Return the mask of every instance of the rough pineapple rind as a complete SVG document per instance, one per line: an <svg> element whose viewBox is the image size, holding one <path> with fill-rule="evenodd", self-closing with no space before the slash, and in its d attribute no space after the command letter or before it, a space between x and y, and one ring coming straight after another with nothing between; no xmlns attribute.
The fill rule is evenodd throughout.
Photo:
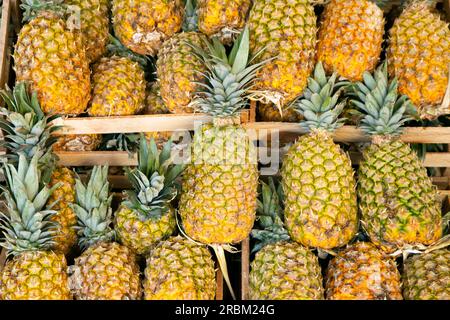
<svg viewBox="0 0 450 320"><path fill-rule="evenodd" d="M284 109L281 115L279 109L275 105L271 104L266 104L260 103L257 108L258 114L262 121L283 122L299 122L302 118L302 116L292 108Z"/></svg>
<svg viewBox="0 0 450 320"><path fill-rule="evenodd" d="M442 234L441 217L441 206L437 192L415 152L406 144L398 140L370 144L363 152L363 159L360 163L358 185L359 205L362 216L362 225L367 232L372 242L390 252L423 245L429 245L440 239Z"/></svg>
<svg viewBox="0 0 450 320"><path fill-rule="evenodd" d="M263 48L264 50L257 60L261 61L270 58L276 58L265 65L257 74L258 79L255 83L254 90L265 91L272 95L272 102L279 101L280 106L287 104L303 92L307 84L307 79L314 67L316 40L316 17L314 9L309 0L256 0L249 14L250 42L251 52L254 54Z"/></svg>
<svg viewBox="0 0 450 320"><path fill-rule="evenodd" d="M68 284L67 265L66 260L63 254L59 254L49 251L31 251L24 252L8 261L6 263L0 277L0 298L3 300L69 300L72 298Z"/></svg>
<svg viewBox="0 0 450 320"><path fill-rule="evenodd" d="M349 157L340 149L339 145L335 144L330 134L323 131L317 131L302 138L292 146L284 158L281 172L283 189L285 196L285 220L286 226L292 239L308 247L317 247L323 249L331 249L344 245L350 241L356 233L358 226L356 186Z"/></svg>
<svg viewBox="0 0 450 320"><path fill-rule="evenodd" d="M237 126L218 127L207 124L194 135L192 163L187 166L183 178L182 193L179 206L180 213L186 233L195 240L209 244L223 244L240 242L248 236L252 228L255 218L258 177L258 172L255 148L251 143L244 128Z"/></svg>
<svg viewBox="0 0 450 320"><path fill-rule="evenodd" d="M288 242L278 242L280 243L270 244L265 246L256 254L255 258L251 264L251 271L249 277L249 289L250 299L255 300L288 300L323 299L324 291L322 283L322 276L318 258L308 249L296 243Z"/></svg>
<svg viewBox="0 0 450 320"><path fill-rule="evenodd" d="M425 1L415 1L406 8L396 20L390 31L390 44L388 49L389 69L389 75L398 77L399 85L399 92L408 96L423 115L439 113L437 109L442 103L447 87L449 79L450 51L450 31L446 22L440 19L438 13L432 11Z"/></svg>
<svg viewBox="0 0 450 320"><path fill-rule="evenodd" d="M124 57L113 56L100 59L98 63L94 66L93 75L93 79L92 100L88 111L90 116L115 116L132 115L141 111L145 107L146 89L146 85L144 72L138 63Z"/></svg>
<svg viewBox="0 0 450 320"><path fill-rule="evenodd" d="M53 151L71 151L75 152L80 151L93 151L97 149L100 145L102 140L102 136L98 134L82 134L80 135L66 135L60 136L55 144L53 144Z"/></svg>
<svg viewBox="0 0 450 320"><path fill-rule="evenodd" d="M159 79L160 89L160 94L168 110L173 113L191 113L194 111L189 105L195 93L201 87L195 82L201 82L203 79L202 73L206 72L206 68L194 53L193 48L189 46L188 42L200 47L204 47L204 36L197 32L184 32L174 36L164 43L159 53L159 57L157 61L157 74Z"/></svg>
<svg viewBox="0 0 450 320"><path fill-rule="evenodd" d="M377 64L381 53L384 30L384 26L383 11L373 2L366 0L333 0L326 5L322 18L318 36L317 55L317 60L322 62L327 73L337 72L339 75L352 81L357 81L362 80L363 72L368 71L369 72L373 71Z"/></svg>
<svg viewBox="0 0 450 320"><path fill-rule="evenodd" d="M115 229L121 242L132 249L138 254L145 254L154 246L159 242L172 235L176 228L175 210L171 207L168 212L161 216L161 218L153 220L150 217L147 221L140 218L140 214L124 205L121 205L115 215Z"/></svg>
<svg viewBox="0 0 450 320"><path fill-rule="evenodd" d="M162 242L155 248L151 252L147 260L147 266L145 270L144 291L146 300L212 300L215 296L216 287L214 263L211 254L206 246L202 246L182 237L174 237Z"/></svg>
<svg viewBox="0 0 450 320"><path fill-rule="evenodd" d="M79 34L69 30L64 21L54 14L46 12L23 26L18 36L14 54L16 77L17 82L26 81L30 83L30 90L37 92L38 98L43 111L49 113L72 115L76 115L84 112L90 99L90 71L84 48Z"/></svg>
<svg viewBox="0 0 450 320"><path fill-rule="evenodd" d="M403 295L406 300L450 300L450 251L447 249L441 249L413 256L407 259L405 263L402 277L403 283Z"/></svg>
<svg viewBox="0 0 450 320"><path fill-rule="evenodd" d="M183 1L179 0L113 0L112 5L113 23L115 34L124 45L135 52L144 55L148 55L155 56L164 41L168 39L181 29L184 15Z"/></svg>
<svg viewBox="0 0 450 320"><path fill-rule="evenodd" d="M159 82L154 82L149 88L147 91L146 102L146 107L144 110L144 114L166 114L170 113L168 109L165 105L164 102L161 97L160 92L160 87Z"/></svg>
<svg viewBox="0 0 450 320"><path fill-rule="evenodd" d="M376 248L373 244L364 242L358 242L349 246L332 259L327 270L326 289L326 299L335 300L402 300L400 275L395 262L392 257L387 256L384 252Z"/></svg>
<svg viewBox="0 0 450 320"><path fill-rule="evenodd" d="M134 253L128 248L117 243L109 243L101 242L90 247L79 257L75 259L75 264L69 268L70 278L69 285L76 299L83 300L131 300L140 299L142 291L139 276L139 270Z"/></svg>

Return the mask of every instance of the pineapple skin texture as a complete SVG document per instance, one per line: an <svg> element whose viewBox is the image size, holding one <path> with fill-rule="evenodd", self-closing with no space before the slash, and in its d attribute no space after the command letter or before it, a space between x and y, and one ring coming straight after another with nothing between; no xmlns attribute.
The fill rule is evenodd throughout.
<svg viewBox="0 0 450 320"><path fill-rule="evenodd" d="M255 219L258 178L258 171L256 159L256 150L250 141L245 129L239 126L216 127L208 124L202 127L201 132L195 133L192 145L192 161L186 168L183 175L182 190L179 206L179 210L187 236L206 244L220 244L237 243L248 237Z"/></svg>
<svg viewBox="0 0 450 320"><path fill-rule="evenodd" d="M64 135L58 138L57 142L52 146L54 151L63 151L67 152L68 151L72 152L83 151L94 151L100 146L101 142L102 136L98 134L83 134L79 135Z"/></svg>
<svg viewBox="0 0 450 320"><path fill-rule="evenodd" d="M365 0L332 0L325 8L322 18L318 36L317 53L317 60L322 61L326 72L331 74L335 71L341 76L352 81L361 81L364 72L372 72L378 63L382 48L384 29L384 23L383 12L375 3Z"/></svg>
<svg viewBox="0 0 450 320"><path fill-rule="evenodd" d="M450 49L450 31L446 22L441 20L438 14L431 11L425 3L419 1L407 7L396 20L390 31L390 44L388 50L389 74L398 78L399 92L408 96L418 108L420 113L424 116L438 112L436 109L440 106L444 97L449 79Z"/></svg>
<svg viewBox="0 0 450 320"><path fill-rule="evenodd" d="M86 56L90 63L94 62L104 55L108 43L109 31L109 0L68 0L66 4L77 6L80 8L80 17L82 40L86 50Z"/></svg>
<svg viewBox="0 0 450 320"><path fill-rule="evenodd" d="M145 279L143 283L145 296L145 300L213 300L216 292L216 284L214 263L211 254L206 246L200 246L187 239L177 236L162 242L155 248L151 251L147 261L147 266L145 270Z"/></svg>
<svg viewBox="0 0 450 320"><path fill-rule="evenodd" d="M146 85L144 72L138 63L124 57L114 56L109 58L101 58L94 68L93 73L93 79L92 100L88 112L90 116L118 116L133 115L139 113L145 106L146 92Z"/></svg>
<svg viewBox="0 0 450 320"><path fill-rule="evenodd" d="M308 249L296 243L290 242L281 242L264 246L256 255L251 264L251 271L249 277L249 296L251 300L322 300L324 297L324 291L322 283L322 276L318 258Z"/></svg>
<svg viewBox="0 0 450 320"><path fill-rule="evenodd" d="M370 243L362 242L358 242L349 246L332 259L327 270L326 283L326 296L328 300L402 300L400 275L397 269L394 259L390 257Z"/></svg>
<svg viewBox="0 0 450 320"><path fill-rule="evenodd" d="M291 122L298 123L302 118L302 116L292 108L290 108L283 110L282 115L276 106L272 104L265 104L259 103L257 109L259 118L263 121L280 122Z"/></svg>
<svg viewBox="0 0 450 320"><path fill-rule="evenodd" d="M391 252L413 246L430 245L442 237L441 206L436 189L427 175L426 170L417 156L408 145L398 140L390 142L373 143L363 151L363 160L360 164L359 171L358 187L359 205L361 213L362 225L367 232L372 242L386 251Z"/></svg>
<svg viewBox="0 0 450 320"><path fill-rule="evenodd" d="M23 26L18 36L14 54L16 77L17 82L25 81L30 83L30 90L37 92L39 102L44 113L51 113L67 115L76 115L84 112L90 99L90 72L88 63L79 33L70 31L63 20L51 13L46 12L42 14Z"/></svg>
<svg viewBox="0 0 450 320"><path fill-rule="evenodd" d="M170 113L168 109L165 105L164 102L161 97L160 92L160 87L159 82L154 82L147 91L146 100L146 106L144 110L144 114L166 114Z"/></svg>
<svg viewBox="0 0 450 320"><path fill-rule="evenodd" d="M75 175L72 170L64 167L59 167L53 171L49 185L50 187L58 183L63 184L53 192L48 201L49 205L50 204L58 200L60 201L51 209L58 211L51 219L59 224L59 231L54 239L55 243L54 250L63 254L67 254L77 242L77 234L75 228L77 224L77 218L75 212L70 208L70 204L75 202Z"/></svg>
<svg viewBox="0 0 450 320"><path fill-rule="evenodd" d="M30 251L19 254L11 260L7 261L1 274L0 279L0 298L3 300L71 300L72 298L68 285L67 264L64 254L60 254L49 251Z"/></svg>
<svg viewBox="0 0 450 320"><path fill-rule="evenodd" d="M330 134L321 131L303 137L292 146L284 158L281 172L283 189L285 196L285 221L286 227L292 239L305 246L324 249L331 249L345 245L353 238L357 231L358 227L357 199L355 190L356 186L350 160L347 154L340 149L339 145L335 144Z"/></svg>
<svg viewBox="0 0 450 320"><path fill-rule="evenodd" d="M139 268L136 262L136 256L130 249L117 243L107 243L103 242L94 245L85 250L80 257L76 258L74 266L71 266L69 272L71 274L69 280L69 285L76 299L81 300L133 300L140 299L142 291L139 276Z"/></svg>
<svg viewBox="0 0 450 320"><path fill-rule="evenodd" d="M182 0L175 0L171 1L163 0L112 0L113 27L116 35L123 44L131 50L139 54L155 56L160 48L163 42L171 37L181 29L184 16L184 6Z"/></svg>
<svg viewBox="0 0 450 320"><path fill-rule="evenodd" d="M115 229L122 244L127 246L140 255L145 254L156 244L172 235L176 228L175 212L173 208L169 208L169 212L161 216L161 219L151 220L153 219L142 220L139 213L129 208L125 205L121 205L115 215Z"/></svg>
<svg viewBox="0 0 450 320"><path fill-rule="evenodd" d="M198 15L198 30L209 37L218 36L221 41L228 44L233 40L233 32L242 30L245 24L247 15L252 3L252 0L200 0L197 5Z"/></svg>
<svg viewBox="0 0 450 320"><path fill-rule="evenodd" d="M272 95L281 97L279 105L286 105L303 92L307 84L307 79L314 67L315 61L316 35L316 17L314 9L309 0L256 0L250 12L248 21L250 32L250 49L253 54L264 48L263 52L256 60L261 61L271 58L277 57L263 66L257 74L259 80L255 82L255 90L267 91Z"/></svg>
<svg viewBox="0 0 450 320"><path fill-rule="evenodd" d="M402 277L403 283L403 295L406 300L450 300L450 251L447 249L440 249L431 252L413 256L407 259L405 263Z"/></svg>
<svg viewBox="0 0 450 320"><path fill-rule="evenodd" d="M204 48L204 44L205 36L197 32L184 32L174 36L165 42L160 51L156 66L160 85L160 95L169 112L174 113L192 113L194 110L189 105L194 96L195 92L201 88L196 82L203 82L203 77L200 73L206 72L206 68L199 58L194 54L193 49L187 42L189 42L199 47Z"/></svg>

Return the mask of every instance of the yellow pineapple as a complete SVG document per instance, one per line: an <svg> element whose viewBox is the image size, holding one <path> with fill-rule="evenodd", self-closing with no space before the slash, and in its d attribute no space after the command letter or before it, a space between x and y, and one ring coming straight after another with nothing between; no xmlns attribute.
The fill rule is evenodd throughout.
<svg viewBox="0 0 450 320"><path fill-rule="evenodd" d="M63 135L58 137L58 139L53 146L53 151L64 151L68 152L81 151L94 151L100 146L101 140L101 135L95 134L84 134L80 135Z"/></svg>

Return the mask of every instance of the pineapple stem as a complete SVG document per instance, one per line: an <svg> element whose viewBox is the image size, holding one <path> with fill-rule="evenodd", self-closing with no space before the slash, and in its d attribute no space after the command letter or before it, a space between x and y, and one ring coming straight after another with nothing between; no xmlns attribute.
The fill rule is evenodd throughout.
<svg viewBox="0 0 450 320"><path fill-rule="evenodd" d="M222 245L210 245L213 249L215 253L221 270L225 281L233 299L234 300L236 300L236 297L230 281L228 272L226 259L224 249Z"/></svg>

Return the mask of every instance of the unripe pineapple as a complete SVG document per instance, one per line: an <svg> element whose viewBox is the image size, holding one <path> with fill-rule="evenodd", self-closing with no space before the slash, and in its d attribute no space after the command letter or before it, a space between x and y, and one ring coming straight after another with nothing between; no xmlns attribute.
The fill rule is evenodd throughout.
<svg viewBox="0 0 450 320"><path fill-rule="evenodd" d="M373 244L366 242L356 242L343 250L335 257L331 261L328 267L326 281L326 298L332 300L402 300L400 275L394 259L377 248Z"/></svg>
<svg viewBox="0 0 450 320"><path fill-rule="evenodd" d="M444 97L448 88L450 67L450 31L447 23L440 18L439 14L428 4L436 1L422 0L412 0L396 20L390 31L390 42L387 55L389 62L389 74L398 78L399 93L408 96L417 108L422 118L432 117L450 112L450 100L444 101Z"/></svg>
<svg viewBox="0 0 450 320"><path fill-rule="evenodd" d="M145 270L144 291L146 300L214 300L216 288L214 263L211 254L206 246L202 246L180 236L176 236L162 242L158 246L152 249L147 260L147 265Z"/></svg>
<svg viewBox="0 0 450 320"><path fill-rule="evenodd" d="M308 248L291 241L287 232L283 225L282 195L280 187L276 188L271 178L268 185L262 182L261 187L260 199L258 203L258 221L261 229L252 230L252 236L260 241L252 251L258 251L252 263L249 278L249 298L256 300L290 300L323 299L322 275L318 259Z"/></svg>
<svg viewBox="0 0 450 320"><path fill-rule="evenodd" d="M100 58L105 53L109 35L109 0L66 0L67 4L78 8L80 16L80 25L83 43L86 50L86 57L90 63L94 62Z"/></svg>
<svg viewBox="0 0 450 320"><path fill-rule="evenodd" d="M112 0L112 5L113 25L115 34L124 45L135 52L144 55L148 55L155 56L164 41L170 38L181 29L184 13L182 0Z"/></svg>
<svg viewBox="0 0 450 320"><path fill-rule="evenodd" d="M210 37L217 36L224 43L228 44L231 43L243 28L246 22L248 12L252 4L252 0L198 0L198 22L200 31Z"/></svg>
<svg viewBox="0 0 450 320"><path fill-rule="evenodd" d="M138 165L136 169L126 171L134 190L127 192L127 198L120 206L115 215L115 229L121 242L138 254L145 254L156 244L172 235L176 227L175 211L172 206L171 201L176 197L177 191L174 180L182 173L183 165L174 165L171 156L171 141L164 145L159 152L153 139L149 142L141 135L139 152Z"/></svg>
<svg viewBox="0 0 450 320"><path fill-rule="evenodd" d="M26 81L30 83L30 89L37 92L38 98L44 112L54 114L76 115L84 112L90 99L90 72L88 62L79 32L73 28L55 8L59 8L61 1L53 0L54 7L46 5L42 6L34 0L24 0L22 6L30 16L26 15L25 18L29 20L22 28L18 36L14 54L16 77L18 82Z"/></svg>
<svg viewBox="0 0 450 320"><path fill-rule="evenodd" d="M450 300L450 251L447 249L440 249L426 253L412 256L406 260L404 264L402 277L403 283L403 295L406 300Z"/></svg>
<svg viewBox="0 0 450 320"><path fill-rule="evenodd" d="M299 113L292 108L283 109L281 113L279 109L272 103L268 104L259 103L257 107L257 112L259 117L261 121L280 122L299 122L302 117Z"/></svg>
<svg viewBox="0 0 450 320"><path fill-rule="evenodd" d="M324 249L331 249L345 245L354 237L358 228L356 185L350 159L348 155L333 141L332 132L343 124L343 120L338 118L344 107L344 103L337 103L341 91L335 89L337 74L327 77L321 63L315 67L314 78L310 78L308 87L304 93L304 98L295 106L306 119L299 123L310 133L300 138L289 150L284 158L281 172L283 189L285 194L285 209L286 227L292 239L306 246Z"/></svg>
<svg viewBox="0 0 450 320"><path fill-rule="evenodd" d="M55 187L49 188L41 183L41 173L38 167L38 161L42 154L39 149L29 161L24 154L19 154L17 168L11 164L5 164L2 170L6 180L6 185L3 189L3 196L5 200L6 209L2 214L0 220L3 229L8 236L1 241L0 245L6 249L8 255L12 255L11 259L7 260L0 277L0 297L4 300L69 300L71 296L68 285L67 267L66 260L63 254L51 251L58 224L52 221L56 211L44 209L48 199Z"/></svg>
<svg viewBox="0 0 450 320"><path fill-rule="evenodd" d="M365 71L373 72L378 62L382 48L384 29L384 23L383 12L376 4L369 0L332 0L326 6L321 19L321 24L318 35L317 54L317 60L322 62L327 73L337 72L339 76L341 76L352 81L362 80L362 76Z"/></svg>
<svg viewBox="0 0 450 320"><path fill-rule="evenodd" d="M74 265L70 267L70 287L76 299L85 300L108 300L139 299L141 295L141 286L139 276L139 268L137 264L135 255L130 249L115 242L115 232L110 226L112 219L111 201L113 196L109 194L109 184L107 180L108 170L107 166L102 167L96 166L93 170L87 187L77 178L75 187L76 191L76 204L71 205L78 218L78 231L80 247L86 250L75 261Z"/></svg>
<svg viewBox="0 0 450 320"><path fill-rule="evenodd" d="M254 90L259 92L265 103L271 102L281 106L289 104L295 98L301 94L307 85L307 80L314 67L316 40L316 16L310 0L255 0L249 15L249 26L251 34L251 51L254 55L262 49L262 54L258 55L257 62L272 58L258 73L258 80L255 84Z"/></svg>
<svg viewBox="0 0 450 320"><path fill-rule="evenodd" d="M83 134L79 135L67 135L59 136L58 139L53 146L53 150L56 151L74 152L81 151L95 151L99 147L102 140L101 135L97 134Z"/></svg>
<svg viewBox="0 0 450 320"><path fill-rule="evenodd" d="M399 97L397 91L397 79L388 82L387 67L384 63L375 72L373 76L367 72L364 76L364 81L354 86L355 98L352 102L363 114L360 127L364 132L372 137L372 144L363 151L363 158L359 166L358 183L359 206L362 216L362 225L367 232L372 242L390 252L420 249L432 244L441 238L442 232L441 203L436 189L416 153L405 143L397 139L402 130L401 125L411 119L407 113L411 105L406 96Z"/></svg>

